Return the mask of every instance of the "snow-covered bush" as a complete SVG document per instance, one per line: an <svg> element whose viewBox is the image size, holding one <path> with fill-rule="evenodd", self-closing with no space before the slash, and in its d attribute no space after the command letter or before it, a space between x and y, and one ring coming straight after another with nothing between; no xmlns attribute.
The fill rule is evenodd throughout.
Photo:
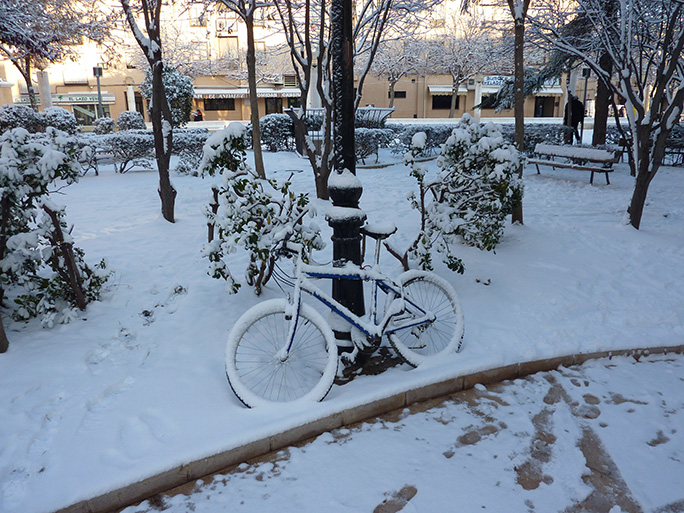
<svg viewBox="0 0 684 513"><path fill-rule="evenodd" d="M8 130L19 128L23 128L32 133L43 131L45 127L44 122L44 118L37 113L31 108L25 105L13 104L0 106L0 134Z"/></svg>
<svg viewBox="0 0 684 513"><path fill-rule="evenodd" d="M324 246L318 227L311 223L306 223L305 218L311 211L307 194L296 194L290 190L291 182L278 183L274 180L260 180L247 165L244 139L245 125L235 122L210 137L205 144L203 160L200 166L201 172L212 175L222 174L222 186L214 188L215 205L209 205L205 211L209 224L216 229L216 239L210 239L203 252L210 262L209 276L226 280L227 291L236 293L241 285L232 275L226 263L228 256L241 248L249 252L249 263L246 270L246 282L253 287L258 295L272 274L272 261L271 250L277 235L289 229L293 234L291 240L301 243L307 253Z"/></svg>
<svg viewBox="0 0 684 513"><path fill-rule="evenodd" d="M107 134L114 132L116 128L116 123L112 118L106 117L102 117L97 119L93 121L93 133L100 135Z"/></svg>
<svg viewBox="0 0 684 513"><path fill-rule="evenodd" d="M266 115L260 119L261 142L268 151L276 152L279 151L288 151L294 149L294 123L288 114L277 114L275 113Z"/></svg>
<svg viewBox="0 0 684 513"><path fill-rule="evenodd" d="M171 123L174 128L185 126L190 119L193 104L194 92L194 87L191 79L180 72L171 66L165 65L162 72L162 79L172 118ZM148 100L148 105L151 106L152 88L152 72L149 68L140 87L141 94Z"/></svg>
<svg viewBox="0 0 684 513"><path fill-rule="evenodd" d="M493 124L479 124L470 116L466 114L442 147L437 163L441 169L435 181L426 180L426 169L416 161L416 156L420 155L427 141L426 133L416 133L413 138L411 153L406 154L405 161L411 168L411 175L417 179L419 191L408 198L421 215L421 232L404 256L403 261L406 268L409 257L417 261L422 269L432 269L432 250L442 254L444 263L453 271L463 272L462 260L452 254L452 246L460 242L483 249L493 250L499 242L503 232L506 215L511 212L514 200L522 196L522 184L517 176L517 170L524 162L524 157L510 143L506 142L501 133Z"/></svg>
<svg viewBox="0 0 684 513"><path fill-rule="evenodd" d="M454 124L405 124L393 123L386 126L395 132L394 140L390 146L393 152L397 154L404 154L412 150L412 142L413 136L417 133L424 133L426 137L425 145L420 156L428 156L434 154L443 143L450 135L454 127Z"/></svg>
<svg viewBox="0 0 684 513"><path fill-rule="evenodd" d="M119 131L136 130L146 130L146 126L143 115L136 111L132 111L128 110L120 113L116 121Z"/></svg>
<svg viewBox="0 0 684 513"><path fill-rule="evenodd" d="M51 107L42 112L45 122L45 126L54 128L72 135L78 133L78 124L74 115L69 111L60 107Z"/></svg>
<svg viewBox="0 0 684 513"><path fill-rule="evenodd" d="M394 132L390 129L376 128L355 128L355 151L357 161L361 160L364 164L366 158L375 153L377 161L379 148L387 147L393 139Z"/></svg>
<svg viewBox="0 0 684 513"><path fill-rule="evenodd" d="M58 179L67 185L76 181L79 171L75 156L74 140L64 133L48 127L45 134L33 137L23 128L6 131L0 138L0 189L2 193L2 207L0 215L0 297L10 298L18 306L12 315L19 320L39 315L43 324L50 326L55 322L67 322L75 316L77 309L84 309L87 303L97 298L109 274L103 261L92 270L84 263L82 250L75 247L64 218L64 209L51 203L49 187Z"/></svg>
<svg viewBox="0 0 684 513"><path fill-rule="evenodd" d="M104 140L107 134L83 133L78 135L75 139L77 151L77 160L81 167L81 174L85 175L88 171L93 170L96 176L99 174L99 168L97 156L99 151L104 150ZM102 119L109 119L107 118L99 118Z"/></svg>
<svg viewBox="0 0 684 513"><path fill-rule="evenodd" d="M153 132L146 130L126 130L102 136L102 148L107 152L112 154L114 160L116 172L120 173L124 173L137 166L151 169L154 156L154 143Z"/></svg>
<svg viewBox="0 0 684 513"><path fill-rule="evenodd" d="M203 147L210 135L206 128L194 128L190 129L182 129L174 130L173 137L173 153L179 156L179 161L175 172L196 176L199 174L199 165L203 156Z"/></svg>
<svg viewBox="0 0 684 513"><path fill-rule="evenodd" d="M560 145L564 145L568 133L572 133L572 127L560 124L544 123L526 124L524 136L524 153L528 156L532 155L537 144L542 143ZM515 128L514 124L500 125L500 130L503 135L505 140L512 144L515 144Z"/></svg>

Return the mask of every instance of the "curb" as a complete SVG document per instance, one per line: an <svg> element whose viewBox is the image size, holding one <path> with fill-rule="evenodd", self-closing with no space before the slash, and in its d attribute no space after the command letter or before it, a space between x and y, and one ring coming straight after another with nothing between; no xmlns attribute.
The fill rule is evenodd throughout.
<svg viewBox="0 0 684 513"><path fill-rule="evenodd" d="M117 490L80 502L59 510L54 513L110 513L140 502L154 495L219 472L246 461L306 440L331 430L363 421L415 403L472 388L477 384L485 385L502 381L515 379L539 372L554 370L561 366L577 365L593 359L632 356L637 360L652 354L684 353L684 345L676 346L594 352L514 364L458 377L396 394L382 399L346 410L291 429L268 438L252 442L221 453L185 464Z"/></svg>

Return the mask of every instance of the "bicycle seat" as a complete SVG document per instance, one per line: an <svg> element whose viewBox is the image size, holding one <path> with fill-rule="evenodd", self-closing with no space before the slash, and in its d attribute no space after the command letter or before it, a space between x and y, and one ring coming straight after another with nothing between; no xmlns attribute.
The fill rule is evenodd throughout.
<svg viewBox="0 0 684 513"><path fill-rule="evenodd" d="M367 223L360 228L360 232L364 235L368 236L376 240L382 240L387 238L397 231L397 227L392 222L384 223Z"/></svg>

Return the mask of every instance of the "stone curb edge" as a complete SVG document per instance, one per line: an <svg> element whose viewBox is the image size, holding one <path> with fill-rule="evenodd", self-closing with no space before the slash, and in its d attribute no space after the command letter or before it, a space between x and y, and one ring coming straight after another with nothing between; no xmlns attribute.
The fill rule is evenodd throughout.
<svg viewBox="0 0 684 513"><path fill-rule="evenodd" d="M684 344L678 346L606 351L565 356L510 365L454 378L397 394L343 411L291 429L268 438L252 442L218 454L185 464L117 490L80 502L59 510L54 513L111 513L140 502L156 494L222 471L246 461L306 440L331 430L363 421L415 403L472 388L477 384L489 384L522 377L539 372L554 370L562 366L578 365L592 359L632 356L636 359L653 354L684 353Z"/></svg>

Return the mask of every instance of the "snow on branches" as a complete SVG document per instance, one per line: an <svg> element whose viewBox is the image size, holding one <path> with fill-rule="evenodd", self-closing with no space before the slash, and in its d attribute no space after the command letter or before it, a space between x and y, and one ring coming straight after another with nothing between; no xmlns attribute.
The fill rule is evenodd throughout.
<svg viewBox="0 0 684 513"><path fill-rule="evenodd" d="M293 232L291 240L302 244L306 253L316 249L321 249L324 245L319 228L313 223L305 221L306 216L313 213L306 194L297 195L290 190L290 182L279 183L274 180L259 179L246 163L246 156L244 136L245 126L236 122L209 137L204 147L204 154L199 173L221 174L223 179L221 187L214 187L214 197L217 202L205 210L210 228L209 242L204 249L204 254L210 261L209 276L226 280L229 293L236 293L241 285L232 275L226 263L227 256L242 248L249 253L249 261L245 274L246 282L254 288L258 296L272 273L273 260L271 252L276 236L286 230ZM218 236L213 240L214 227Z"/></svg>
<svg viewBox="0 0 684 513"><path fill-rule="evenodd" d="M390 249L391 253L402 261L404 267L408 268L408 259L416 260L422 269L432 269L432 250L442 254L444 262L451 270L462 273L464 269L463 262L452 254L452 246L460 242L486 250L494 250L503 234L505 217L511 212L514 199L522 194L522 184L517 177L517 171L524 158L512 145L505 141L500 131L492 124L479 124L466 113L443 146L437 164L441 169L435 181L428 181L425 168L416 160L426 142L426 137L418 132L413 137L411 153L405 154L405 161L418 183L418 192L409 196L412 206L421 213L421 233L403 256Z"/></svg>
<svg viewBox="0 0 684 513"><path fill-rule="evenodd" d="M12 298L17 306L12 315L17 319L26 319L40 315L43 325L52 326L54 322L67 322L75 316L78 309L84 309L87 303L98 298L100 290L109 275L104 260L91 269L84 263L82 250L74 246L64 218L64 209L50 202L50 186L59 179L67 185L76 181L80 168L75 158L76 150L72 140L64 133L48 126L45 134L33 135L20 128L7 131L0 138L0 285L0 298Z"/></svg>

